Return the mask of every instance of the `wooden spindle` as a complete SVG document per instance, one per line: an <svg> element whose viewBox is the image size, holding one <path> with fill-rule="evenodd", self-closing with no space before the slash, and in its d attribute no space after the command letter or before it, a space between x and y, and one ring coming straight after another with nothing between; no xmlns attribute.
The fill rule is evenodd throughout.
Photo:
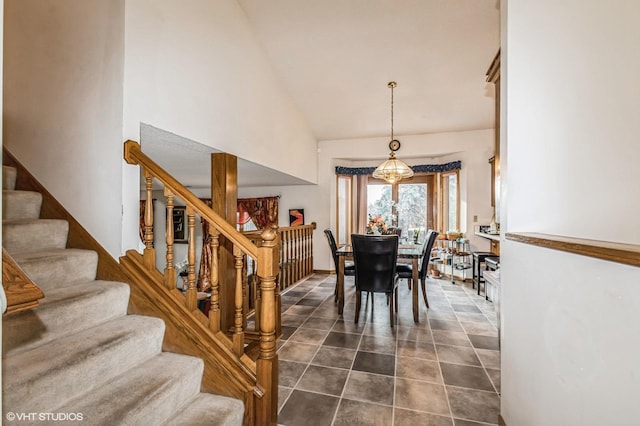
<svg viewBox="0 0 640 426"><path fill-rule="evenodd" d="M211 331L216 332L220 331L220 315L219 292L218 263L219 255L219 232L211 226L210 228L211 242L211 250L212 254L211 263L211 304L209 314L209 327Z"/></svg>
<svg viewBox="0 0 640 426"><path fill-rule="evenodd" d="M176 272L174 264L174 232L173 219L174 197L173 193L167 188L165 188L164 193L166 200L166 246L167 247L166 254L166 266L164 272L165 284L168 289L172 289L176 287Z"/></svg>
<svg viewBox="0 0 640 426"><path fill-rule="evenodd" d="M233 348L236 355L241 356L244 351L243 319L243 281L242 277L243 261L243 253L238 247L234 245L233 252L235 263L235 288L234 303L235 307L234 318L233 343Z"/></svg>
<svg viewBox="0 0 640 426"><path fill-rule="evenodd" d="M247 256L242 256L243 263L241 272L242 278L242 313L248 313L249 311L248 283L248 271L247 269L248 265ZM242 322L242 326L243 330L247 330L247 315L242 316L243 321Z"/></svg>
<svg viewBox="0 0 640 426"><path fill-rule="evenodd" d="M192 311L197 309L197 300L196 277L195 270L196 246L195 235L195 212L191 207L187 206L186 211L188 219L188 271L187 280L186 303L187 308Z"/></svg>
<svg viewBox="0 0 640 426"><path fill-rule="evenodd" d="M145 169L144 173L146 188L145 217L145 223L144 238L145 248L143 254L143 264L149 269L155 269L155 252L153 244L154 240L153 229L153 201L152 186L153 176Z"/></svg>
<svg viewBox="0 0 640 426"><path fill-rule="evenodd" d="M252 283L254 290L254 322L256 331L260 331L261 305L261 295L260 282L260 278L257 274L254 267L254 273Z"/></svg>

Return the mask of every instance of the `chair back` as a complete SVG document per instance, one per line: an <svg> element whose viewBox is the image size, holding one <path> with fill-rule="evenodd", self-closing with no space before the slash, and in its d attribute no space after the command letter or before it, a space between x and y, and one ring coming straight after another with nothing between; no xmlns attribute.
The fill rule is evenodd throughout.
<svg viewBox="0 0 640 426"><path fill-rule="evenodd" d="M430 255L435 241L439 234L440 233L434 230L429 230L427 236L427 240L425 241L425 245L423 249L423 257L422 262L420 266L419 277L426 277L427 272L427 268L430 260Z"/></svg>
<svg viewBox="0 0 640 426"><path fill-rule="evenodd" d="M324 230L324 233L327 239L331 252L332 256L334 260L334 266L337 271L339 262L338 257L336 253L337 249L337 245L331 229L328 228Z"/></svg>
<svg viewBox="0 0 640 426"><path fill-rule="evenodd" d="M393 291L396 278L397 278L396 269L398 246L398 235L380 236L374 236L353 234L351 237L355 267L355 280L356 290L360 291L375 292L383 292L388 293Z"/></svg>

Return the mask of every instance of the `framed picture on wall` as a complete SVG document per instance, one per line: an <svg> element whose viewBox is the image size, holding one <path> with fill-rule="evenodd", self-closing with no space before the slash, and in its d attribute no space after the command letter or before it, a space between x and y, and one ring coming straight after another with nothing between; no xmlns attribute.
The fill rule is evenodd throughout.
<svg viewBox="0 0 640 426"><path fill-rule="evenodd" d="M173 219L174 239L174 243L180 244L184 244L188 243L188 236L186 228L186 221L185 206L174 206L173 211Z"/></svg>
<svg viewBox="0 0 640 426"><path fill-rule="evenodd" d="M289 212L290 222L290 226L299 226L304 225L304 209L290 209Z"/></svg>

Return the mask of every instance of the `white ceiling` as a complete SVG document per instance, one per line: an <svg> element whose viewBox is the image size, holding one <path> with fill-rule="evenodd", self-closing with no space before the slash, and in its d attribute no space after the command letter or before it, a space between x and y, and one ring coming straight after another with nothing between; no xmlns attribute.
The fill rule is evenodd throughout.
<svg viewBox="0 0 640 426"><path fill-rule="evenodd" d="M485 74L499 47L499 0L237 0L246 13L248 19L283 85L301 110L317 140L390 136L390 89L386 86L390 80L399 84L394 90L394 134L401 135L493 128L494 124L493 88L485 80ZM159 133L148 139L141 135L142 148L168 171L191 187L208 187L211 148L150 127L146 131ZM250 162L238 159L239 186L270 186L302 184L306 182Z"/></svg>
<svg viewBox="0 0 640 426"><path fill-rule="evenodd" d="M485 74L499 47L499 6L497 0L238 0L249 20L282 82L302 111L318 140L384 136L390 134L390 89L386 86L390 80L399 84L394 91L394 131L399 135L493 128L493 103L491 88L485 81Z"/></svg>

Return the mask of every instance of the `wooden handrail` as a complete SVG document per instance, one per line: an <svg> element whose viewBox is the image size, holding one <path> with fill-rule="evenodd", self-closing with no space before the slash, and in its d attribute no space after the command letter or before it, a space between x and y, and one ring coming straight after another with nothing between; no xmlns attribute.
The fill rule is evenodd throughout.
<svg viewBox="0 0 640 426"><path fill-rule="evenodd" d="M6 316L20 311L32 309L39 306L39 300L45 297L40 288L35 284L15 261L11 255L3 247L2 252L2 284L6 295L7 303L7 309L4 315Z"/></svg>
<svg viewBox="0 0 640 426"><path fill-rule="evenodd" d="M235 245L241 247L242 251L254 259L258 258L258 248L247 238L238 232L235 227L231 225L196 196L141 151L140 146L137 142L129 140L124 143L124 157L127 163L134 165L140 165L158 180L175 195L182 199L186 204L191 206L197 214L211 223L228 239Z"/></svg>

